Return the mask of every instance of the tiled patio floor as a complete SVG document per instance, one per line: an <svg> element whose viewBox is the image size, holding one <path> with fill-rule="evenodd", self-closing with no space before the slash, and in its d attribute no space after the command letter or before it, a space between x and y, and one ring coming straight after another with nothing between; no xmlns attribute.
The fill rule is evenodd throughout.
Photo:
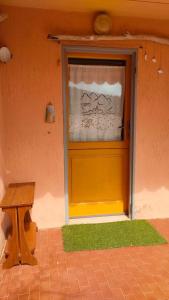
<svg viewBox="0 0 169 300"><path fill-rule="evenodd" d="M0 271L0 278L1 282L0 291L0 299L7 300L76 300L80 299L87 300L99 300L103 299L124 300L139 300L143 299L148 300L165 300L169 299L169 245L165 245L149 247L136 247L116 249L102 251L88 251L72 253L64 253L62 246L61 231L56 229L38 232L38 240L36 254L40 265L34 267L26 266L13 267L9 270L2 270L2 265ZM169 220L154 220L152 222L169 241Z"/></svg>

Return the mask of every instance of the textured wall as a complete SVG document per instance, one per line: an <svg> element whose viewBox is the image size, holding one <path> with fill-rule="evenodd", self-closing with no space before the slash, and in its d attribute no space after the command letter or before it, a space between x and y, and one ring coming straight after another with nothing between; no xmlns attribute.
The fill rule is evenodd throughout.
<svg viewBox="0 0 169 300"><path fill-rule="evenodd" d="M4 121L3 114L3 105L1 91L1 83L0 86L0 200L3 197L5 188L5 172L4 155L4 124L3 119ZM1 255L2 250L4 243L4 230L3 232L4 226L4 215L1 210L0 213L0 225L1 223L0 230L0 257ZM1 71L1 65L0 67L0 73ZM0 78L1 80L1 75Z"/></svg>
<svg viewBox="0 0 169 300"><path fill-rule="evenodd" d="M8 12L10 18L1 24L0 31L1 43L9 46L13 53L13 58L10 63L2 67L1 78L2 93L5 116L5 135L6 139L5 148L6 174L7 182L36 181L36 191L35 204L33 210L33 217L41 228L53 227L62 225L65 221L63 141L63 125L61 83L60 46L46 39L48 33L55 33L88 34L92 32L91 23L94 15L86 14L68 14L44 10L12 8L2 7L3 11ZM169 104L168 98L169 90L169 70L168 47L161 47L147 42L142 44L144 48L139 50L138 69L136 139L135 186L136 217L146 217L169 216L168 206L169 182L168 169L169 159L168 155L169 143L169 118L168 114ZM133 33L151 33L168 36L169 21L153 21L122 18L113 18L113 33L120 34L127 30ZM56 109L56 121L53 125L44 123L45 106L50 101L54 102ZM111 43L111 47L112 46L137 47L141 43L129 42ZM156 70L160 66L164 68L165 73L159 77ZM158 60L158 64L153 64L150 59L155 54ZM148 62L143 60L145 48L149 56ZM110 43L105 43L108 47Z"/></svg>
<svg viewBox="0 0 169 300"><path fill-rule="evenodd" d="M139 67L138 89L137 110L136 143L136 163L135 186L136 216L141 218L150 217L169 217L169 103L168 99L169 91L169 87L168 83L169 77L169 59L168 55L169 47L145 43L148 55L148 61L144 61L144 56L140 56ZM164 74L159 75L156 71L159 67L163 69ZM158 59L156 64L152 63L151 58L155 56Z"/></svg>

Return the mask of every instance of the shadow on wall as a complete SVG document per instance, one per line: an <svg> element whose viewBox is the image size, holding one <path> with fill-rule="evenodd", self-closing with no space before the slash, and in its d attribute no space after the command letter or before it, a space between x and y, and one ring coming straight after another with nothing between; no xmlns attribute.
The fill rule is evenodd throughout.
<svg viewBox="0 0 169 300"><path fill-rule="evenodd" d="M9 232L11 227L11 223L9 218L8 215L2 212L2 209L0 209L0 220L1 224L0 237L0 254L1 252L1 246L3 246L3 242L4 238L7 238ZM1 201L3 197L5 192L4 175L3 173L0 178L0 201ZM1 171L3 171L2 156L0 152L1 165L0 163Z"/></svg>

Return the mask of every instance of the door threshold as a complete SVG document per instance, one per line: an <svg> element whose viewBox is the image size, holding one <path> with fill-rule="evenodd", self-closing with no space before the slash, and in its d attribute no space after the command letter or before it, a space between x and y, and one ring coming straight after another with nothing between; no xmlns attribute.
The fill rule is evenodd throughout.
<svg viewBox="0 0 169 300"><path fill-rule="evenodd" d="M113 222L122 221L126 221L131 219L127 216L128 215L122 214L120 215L103 216L81 217L75 218L73 218L69 219L69 225L80 224L89 224L104 223Z"/></svg>

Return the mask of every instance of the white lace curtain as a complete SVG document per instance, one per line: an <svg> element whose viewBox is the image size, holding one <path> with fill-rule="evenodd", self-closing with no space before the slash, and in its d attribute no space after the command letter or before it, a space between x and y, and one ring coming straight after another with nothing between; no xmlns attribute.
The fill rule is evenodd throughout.
<svg viewBox="0 0 169 300"><path fill-rule="evenodd" d="M70 64L69 67L70 80L75 83L80 83L78 82L82 81L88 84L95 82L98 84L102 84L106 82L111 85L124 80L124 73L122 72L122 68L124 71L124 67L115 66L89 65L76 65Z"/></svg>
<svg viewBox="0 0 169 300"><path fill-rule="evenodd" d="M69 87L70 95L69 128L69 139L72 141L102 141L121 140L122 136L124 91L125 77L125 67L121 66L105 66L73 65L69 65Z"/></svg>

